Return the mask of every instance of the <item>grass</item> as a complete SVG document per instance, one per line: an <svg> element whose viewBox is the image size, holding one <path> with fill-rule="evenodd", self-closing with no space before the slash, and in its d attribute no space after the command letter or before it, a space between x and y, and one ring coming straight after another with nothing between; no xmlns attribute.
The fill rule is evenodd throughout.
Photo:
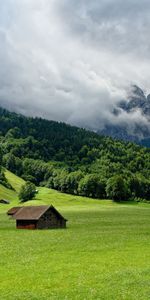
<svg viewBox="0 0 150 300"><path fill-rule="evenodd" d="M0 196L12 200L10 205L0 205L0 299L5 300L45 300L49 299L68 300L76 299L87 300L98 299L103 300L145 300L150 299L150 268L149 264L150 258L150 206L146 204L115 204L111 201L101 201L88 199L59 193L55 191L44 188L40 188L36 199L25 204L28 205L48 204L52 203L69 220L67 229L36 231L16 230L14 221L9 219L6 215L6 211L10 206L18 205L17 192L8 190L0 186ZM23 181L10 173L5 173L11 182L18 190Z"/></svg>

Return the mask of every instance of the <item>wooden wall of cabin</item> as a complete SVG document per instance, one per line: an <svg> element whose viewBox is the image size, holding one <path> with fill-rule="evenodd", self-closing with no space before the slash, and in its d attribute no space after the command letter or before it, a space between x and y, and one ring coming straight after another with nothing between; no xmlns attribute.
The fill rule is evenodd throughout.
<svg viewBox="0 0 150 300"><path fill-rule="evenodd" d="M65 228L66 226L66 222L65 220L60 218L54 213L50 210L48 210L37 222L37 229L54 228Z"/></svg>
<svg viewBox="0 0 150 300"><path fill-rule="evenodd" d="M28 220L16 220L16 225L17 229L36 229L37 227L37 221L31 220L32 221Z"/></svg>

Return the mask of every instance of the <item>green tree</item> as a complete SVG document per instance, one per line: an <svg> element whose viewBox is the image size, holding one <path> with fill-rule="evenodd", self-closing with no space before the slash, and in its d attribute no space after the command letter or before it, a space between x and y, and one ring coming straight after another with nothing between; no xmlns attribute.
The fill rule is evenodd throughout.
<svg viewBox="0 0 150 300"><path fill-rule="evenodd" d="M106 187L106 191L107 197L116 201L119 202L123 200L128 200L131 193L131 192L127 183L126 179L122 178L124 177L120 175L117 175L113 176L109 179L108 179Z"/></svg>
<svg viewBox="0 0 150 300"><path fill-rule="evenodd" d="M9 154L5 154L3 157L3 161L2 162L5 167L12 172L19 176L21 176L23 170L22 169L22 160L20 158L16 157L11 153L7 153Z"/></svg>
<svg viewBox="0 0 150 300"><path fill-rule="evenodd" d="M148 200L150 200L150 181L141 176L132 176L129 181L130 188L132 193L132 198L134 199L136 197L142 198Z"/></svg>
<svg viewBox="0 0 150 300"><path fill-rule="evenodd" d="M80 180L79 184L78 191L80 195L95 198L105 198L105 183L102 179L101 181L99 177L97 174L91 174L86 176Z"/></svg>
<svg viewBox="0 0 150 300"><path fill-rule="evenodd" d="M6 168L12 172L16 173L15 172L16 168L15 157L13 154L10 153L6 154L3 158L3 162Z"/></svg>
<svg viewBox="0 0 150 300"><path fill-rule="evenodd" d="M21 202L25 202L29 200L31 200L35 197L36 191L36 187L33 183L29 182L26 182L21 188L19 194L19 199Z"/></svg>
<svg viewBox="0 0 150 300"><path fill-rule="evenodd" d="M84 176L84 175L80 170L78 171L72 172L68 174L66 181L67 188L67 192L71 194L77 194L78 192L78 185L80 181Z"/></svg>

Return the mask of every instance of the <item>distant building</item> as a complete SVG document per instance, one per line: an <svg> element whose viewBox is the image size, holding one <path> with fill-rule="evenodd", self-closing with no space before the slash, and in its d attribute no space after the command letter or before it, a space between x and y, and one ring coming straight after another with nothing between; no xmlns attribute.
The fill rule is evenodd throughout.
<svg viewBox="0 0 150 300"><path fill-rule="evenodd" d="M0 199L0 204L10 204L10 201L5 199Z"/></svg>
<svg viewBox="0 0 150 300"><path fill-rule="evenodd" d="M16 221L16 228L21 229L47 229L62 228L66 228L66 224L67 220L51 205L52 206L33 206L19 207L15 207L8 211L7 214L12 216Z"/></svg>

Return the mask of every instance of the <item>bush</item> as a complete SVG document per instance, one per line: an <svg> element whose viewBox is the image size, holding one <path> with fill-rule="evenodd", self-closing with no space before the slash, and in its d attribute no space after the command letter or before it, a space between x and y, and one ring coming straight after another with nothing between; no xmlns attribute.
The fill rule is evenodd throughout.
<svg viewBox="0 0 150 300"><path fill-rule="evenodd" d="M135 202L140 203L140 202L143 203L149 203L150 205L150 201L139 197L135 197L134 200Z"/></svg>

